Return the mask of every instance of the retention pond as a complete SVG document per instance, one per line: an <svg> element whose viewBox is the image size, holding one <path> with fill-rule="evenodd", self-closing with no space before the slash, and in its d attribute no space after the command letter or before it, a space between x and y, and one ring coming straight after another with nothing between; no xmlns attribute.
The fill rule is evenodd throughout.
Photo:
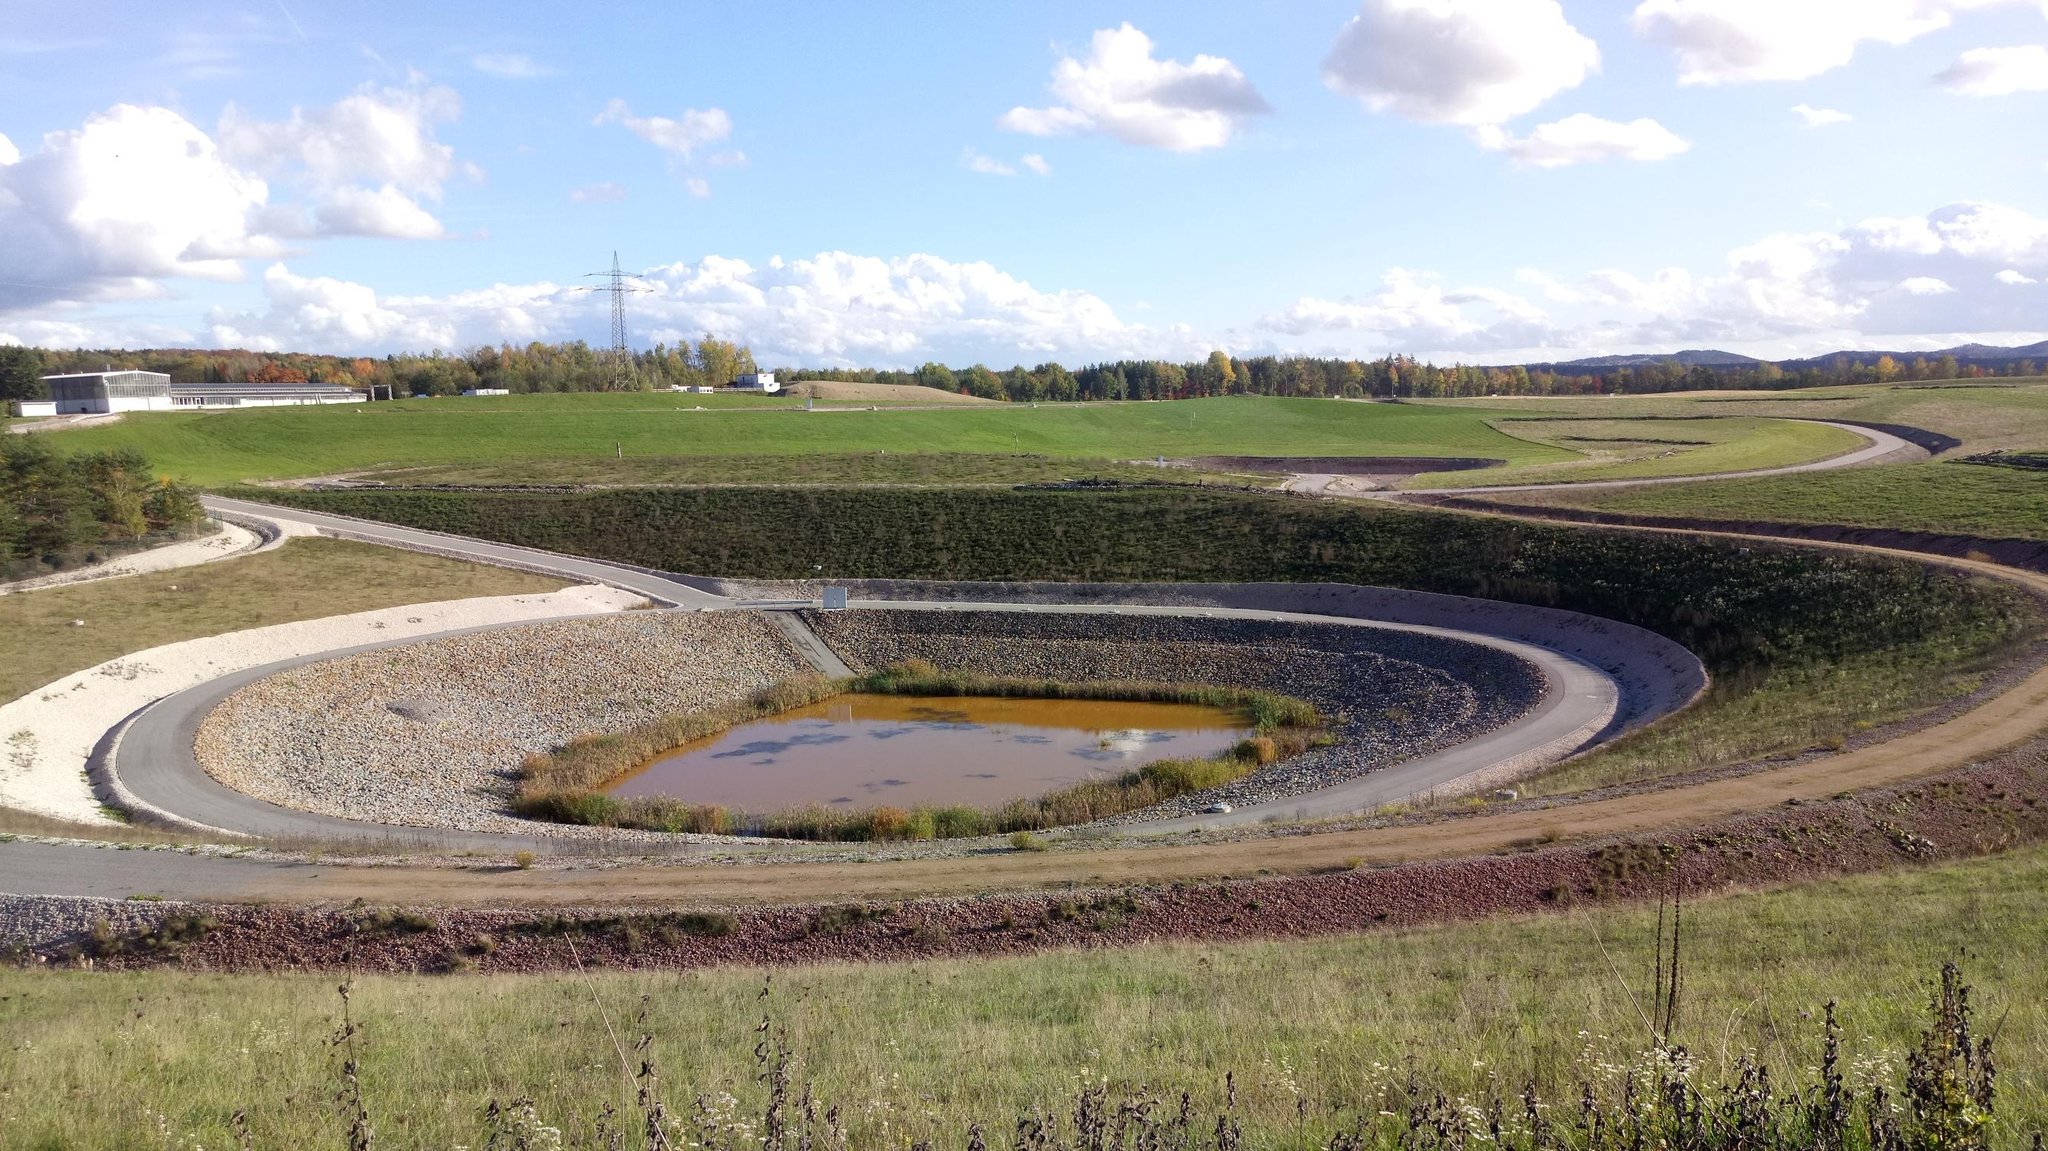
<svg viewBox="0 0 2048 1151"><path fill-rule="evenodd" d="M816 803L844 807L946 805L992 806L1095 777L1112 777L1155 759L1209 756L1224 750L1253 732L1245 717L1225 708L1175 703L847 694L725 731L667 752L607 789L621 797L657 795L763 813Z"/></svg>

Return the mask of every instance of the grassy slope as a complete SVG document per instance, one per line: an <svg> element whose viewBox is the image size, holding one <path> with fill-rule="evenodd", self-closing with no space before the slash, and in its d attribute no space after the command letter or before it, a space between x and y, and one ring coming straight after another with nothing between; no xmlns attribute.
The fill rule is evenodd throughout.
<svg viewBox="0 0 2048 1151"><path fill-rule="evenodd" d="M737 456L865 452L1027 453L1084 458L1134 458L1212 454L1294 454L1472 456L1529 463L1570 458L1569 452L1505 436L1485 424L1486 410L1245 397L1175 403L1005 406L944 411L686 411L660 397L599 395L522 397L131 416L116 424L56 433L67 451L135 446L166 472L203 485L380 467L573 459L693 455Z"/></svg>
<svg viewBox="0 0 2048 1151"><path fill-rule="evenodd" d="M1221 474L1089 458L1010 454L872 452L859 454L823 453L797 455L701 456L635 456L618 459L551 458L414 467L367 473L366 477L401 485L475 485L594 484L630 486L677 486L711 484L824 485L1007 485L1086 478L1110 478L1134 481L1215 482L1263 486L1275 484L1275 476Z"/></svg>
<svg viewBox="0 0 2048 1151"><path fill-rule="evenodd" d="M1557 483L1704 474L1775 468L1820 460L1858 449L1865 441L1852 433L1823 426L1751 417L1721 419L1671 420L1645 419L1495 419L1495 426L1513 436L1589 454L1581 460L1498 469L1480 473L1443 473L1421 476L1403 486L1424 488L1495 484Z"/></svg>
<svg viewBox="0 0 2048 1151"><path fill-rule="evenodd" d="M685 1109L694 1092L729 1090L752 1106L752 1027L766 1011L784 1024L826 1102L843 1104L857 1144L961 1146L968 1121L1000 1134L1032 1102L1060 1105L1083 1076L1215 1098L1226 1072L1236 1072L1253 1147L1292 1142L1295 1099L1281 1080L1288 1065L1308 1095L1310 1120L1363 1101L1376 1062L1477 1091L1493 1075L1511 1092L1532 1076L1564 1106L1582 1043L1603 1057L1627 1059L1645 1040L1623 981L1641 993L1648 982L1654 912L1634 907L1324 940L1232 945L1167 945L1011 959L803 969L779 974L764 1006L756 971L545 976L368 978L357 981L353 1011L365 1034L364 1086L379 1133L407 1146L480 1145L478 1116L488 1100L534 1095L542 1117L583 1134L605 1100L632 1112L597 1000L630 1045L643 1005L670 1108ZM2038 893L2048 881L2048 850L2030 849L2004 857L1711 900L1689 906L1682 1038L1715 1074L1745 1051L1768 1061L1781 1090L1812 1084L1821 1004L1839 998L1849 1058L1906 1045L1920 1021L1924 983L1945 958L1963 962L1985 1030L1999 1019L2001 1145L2048 1117L2048 932ZM0 972L0 1143L10 1146L228 1145L226 1118L246 1106L257 1146L341 1145L342 1124L331 1104L339 1058L329 1046L338 1007L330 977Z"/></svg>
<svg viewBox="0 0 2048 1151"><path fill-rule="evenodd" d="M1937 462L1826 473L1597 492L1517 494L1516 502L1588 508L1622 514L1888 527L2007 538L2048 540L2048 477L2005 469ZM2002 381L1851 387L1768 393L1731 393L1646 397L1526 400L1515 405L1526 414L1640 418L1650 416L1793 416L1901 424L1939 432L1962 442L1948 457L1994 450L2040 450L2048 445L2048 381Z"/></svg>
<svg viewBox="0 0 2048 1151"><path fill-rule="evenodd" d="M1935 462L1848 470L1797 476L1731 480L1594 493L1516 495L1517 502L1583 508L1628 515L1894 528L1998 538L2048 540L2048 473L1967 464Z"/></svg>
<svg viewBox="0 0 2048 1151"><path fill-rule="evenodd" d="M194 567L0 597L0 635L5 635L8 657L0 666L0 701L10 700L67 674L131 652L183 640L273 624L428 601L541 592L566 586L561 580L362 544L326 539L296 539L275 550ZM70 627L72 619L84 619L85 627Z"/></svg>

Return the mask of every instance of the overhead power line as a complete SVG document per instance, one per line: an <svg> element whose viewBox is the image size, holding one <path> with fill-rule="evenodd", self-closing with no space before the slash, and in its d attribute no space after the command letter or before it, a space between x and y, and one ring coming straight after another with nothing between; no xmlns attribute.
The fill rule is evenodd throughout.
<svg viewBox="0 0 2048 1151"><path fill-rule="evenodd" d="M611 312L611 347L608 353L611 365L611 386L613 390L629 390L636 381L632 358L627 342L625 319L625 299L628 294L650 292L651 288L628 282L640 279L636 274L623 273L616 250L610 272L587 273L584 277L601 279L602 283L585 287L577 290L609 293Z"/></svg>

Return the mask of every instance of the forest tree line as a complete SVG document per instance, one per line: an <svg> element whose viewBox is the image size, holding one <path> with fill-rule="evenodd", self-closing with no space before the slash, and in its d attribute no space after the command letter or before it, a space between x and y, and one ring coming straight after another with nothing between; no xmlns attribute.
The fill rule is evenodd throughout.
<svg viewBox="0 0 2048 1151"><path fill-rule="evenodd" d="M1009 402L1160 400L1226 395L1409 398L1539 395L1638 394L1711 389L1765 389L2039 374L2034 360L1959 363L1954 356L1859 358L1842 354L1820 360L1705 366L1666 361L1622 366L1548 365L1521 366L1438 365L1399 355L1369 360L1291 356L1236 357L1220 350L1199 361L1123 360L1069 369L1055 361L998 371L980 363L959 369L935 362L913 369L779 368L784 383L812 380L918 385ZM634 352L622 372L606 351L582 342L483 345L459 354L407 353L376 358L226 350L52 350L0 345L0 400L45 398L41 375L111 369L162 371L181 383L324 383L394 395L454 395L471 388L502 388L514 393L666 389L672 386L723 386L758 368L751 348L709 336Z"/></svg>

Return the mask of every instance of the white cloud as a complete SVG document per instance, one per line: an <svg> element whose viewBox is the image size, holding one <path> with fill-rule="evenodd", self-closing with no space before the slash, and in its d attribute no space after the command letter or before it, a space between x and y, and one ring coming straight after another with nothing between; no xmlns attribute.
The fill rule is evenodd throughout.
<svg viewBox="0 0 2048 1151"><path fill-rule="evenodd" d="M1425 122L1476 126L1499 124L1532 110L1557 93L1577 87L1600 64L1597 45L1568 22L1557 0L1367 0L1341 31L1323 65L1323 79L1333 89L1361 98L1370 108Z"/></svg>
<svg viewBox="0 0 2048 1151"><path fill-rule="evenodd" d="M279 246L256 229L253 221L269 196L265 181L228 163L207 133L169 109L120 105L89 118L79 130L46 134L39 150L0 168L0 312L53 301L162 294L158 279L183 276L222 280L240 277L239 258L276 252Z"/></svg>
<svg viewBox="0 0 2048 1151"><path fill-rule="evenodd" d="M0 134L0 166L12 165L20 159L20 151L4 134Z"/></svg>
<svg viewBox="0 0 2048 1151"><path fill-rule="evenodd" d="M710 198L711 190L708 181L701 177L692 175L684 177L683 182L685 188L693 197L701 199Z"/></svg>
<svg viewBox="0 0 2048 1151"><path fill-rule="evenodd" d="M1898 45L1947 25L1951 17L1940 5L1917 0L1646 0L1635 9L1632 25L1639 34L1668 43L1678 56L1681 83L1693 84L1802 79L1845 65L1865 40Z"/></svg>
<svg viewBox="0 0 2048 1151"><path fill-rule="evenodd" d="M2011 47L1973 49L1964 52L1955 63L1934 77L1934 82L1952 92L1974 96L1996 96L2024 92L2048 91L2048 46L2027 45Z"/></svg>
<svg viewBox="0 0 2048 1151"><path fill-rule="evenodd" d="M219 128L222 153L235 162L304 189L310 203L310 224L299 225L318 235L357 235L415 239L441 236L443 229L418 200L440 200L443 184L458 170L453 148L435 139L435 125L458 118L461 103L451 88L419 86L400 88L365 87L328 108L294 108L288 120L269 122L253 120L232 104L224 111ZM291 215L272 214L273 227L289 232ZM482 171L469 164L462 169L476 179Z"/></svg>
<svg viewBox="0 0 2048 1151"><path fill-rule="evenodd" d="M1050 88L1059 103L1045 108L1014 107L998 120L1004 129L1037 136L1102 133L1128 144L1177 151L1194 151L1222 147L1249 117L1269 112L1271 108L1234 63L1222 57L1198 55L1189 63L1154 58L1152 39L1127 22L1118 28L1095 31L1086 60L1064 55L1054 67Z"/></svg>
<svg viewBox="0 0 2048 1151"><path fill-rule="evenodd" d="M766 363L911 366L929 359L1000 364L1058 359L1074 364L1101 357L1203 355L1210 345L1183 327L1155 328L1126 323L1100 298L1083 290L1042 291L983 262L953 262L927 254L882 259L831 250L807 259L771 260L763 267L722 255L645 270L642 282L652 290L629 303L628 325L635 344L696 339L704 333L746 341ZM442 297L381 296L365 284L295 275L280 263L266 270L262 284L267 306L254 312L215 312L203 338L210 345L366 354L437 347L451 350L501 340L591 338L605 330L604 300L548 282L505 285Z"/></svg>
<svg viewBox="0 0 2048 1151"><path fill-rule="evenodd" d="M1793 106L1792 110L1806 127L1822 127L1849 122L1853 117L1848 113L1833 109L1816 107L1802 103Z"/></svg>
<svg viewBox="0 0 2048 1151"><path fill-rule="evenodd" d="M435 239L445 234L440 222L412 199L393 185L386 184L376 188L345 186L335 189L315 211L316 230L322 236L369 236L404 239Z"/></svg>
<svg viewBox="0 0 2048 1151"><path fill-rule="evenodd" d="M714 107L706 110L685 109L679 118L634 116L624 100L613 99L594 120L594 124L618 123L642 139L681 160L689 160L699 148L729 138L733 126L729 114L721 108Z"/></svg>
<svg viewBox="0 0 2048 1151"><path fill-rule="evenodd" d="M2013 5L2038 7L2048 15L2048 7L2037 0L1642 0L1633 11L1632 25L1639 34L1668 44L1677 56L1682 84L1700 84L1803 79L1846 65L1864 42L1899 45L1949 26L1957 12Z"/></svg>
<svg viewBox="0 0 2048 1151"><path fill-rule="evenodd" d="M1009 177L1018 174L1015 167L979 152L970 147L964 150L961 161L962 165L970 171L982 174Z"/></svg>
<svg viewBox="0 0 2048 1151"><path fill-rule="evenodd" d="M1378 348L1455 348L1477 350L1522 346L1541 340L1549 327L1544 310L1524 298L1493 289L1469 288L1448 291L1429 276L1394 267L1383 276L1379 289L1362 300L1334 301L1305 296L1280 313L1264 318L1259 328L1293 336L1332 332L1362 333Z"/></svg>
<svg viewBox="0 0 2048 1151"><path fill-rule="evenodd" d="M1494 125L1481 126L1474 134L1483 148L1507 154L1517 162L1545 169L1612 159L1647 161L1664 160L1688 150L1691 144L1648 117L1622 123L1581 113L1535 127L1528 135L1518 137Z"/></svg>
<svg viewBox="0 0 2048 1151"><path fill-rule="evenodd" d="M517 53L479 53L471 58L471 67L478 72L503 79L534 79L554 75L554 69L536 62L526 55Z"/></svg>
<svg viewBox="0 0 2048 1151"><path fill-rule="evenodd" d="M1836 231L1767 236L1730 252L1721 270L1705 274L1669 267L1646 276L1618 269L1599 269L1574 279L1526 268L1515 277L1552 305L1549 317L1525 299L1505 293L1438 290L1426 276L1404 272L1390 274L1378 293L1359 303L1305 299L1264 324L1300 343L1325 333L1328 348L1373 354L1394 350L1449 355L1549 348L1576 355L1591 351L1718 346L1778 348L1781 355L1885 344L1931 347L1976 338L2030 343L2048 332L2048 221L1996 204L1961 202L1918 217L1874 219Z"/></svg>
<svg viewBox="0 0 2048 1151"><path fill-rule="evenodd" d="M1944 280L1929 276L1915 276L1901 281L1897 286L1898 290L1914 295L1924 296L1945 294L1954 292L1955 288Z"/></svg>
<svg viewBox="0 0 2048 1151"><path fill-rule="evenodd" d="M607 203L623 201L626 197L626 188L615 182L605 181L582 186L571 191L570 198L575 203Z"/></svg>
<svg viewBox="0 0 2048 1151"><path fill-rule="evenodd" d="M961 165L968 170L977 173L1011 178L1019 174L1020 169L1039 176L1048 176L1052 173L1049 163L1039 154L1024 154L1014 165L968 147L962 152Z"/></svg>
<svg viewBox="0 0 2048 1151"><path fill-rule="evenodd" d="M215 345L265 350L404 348L415 350L453 346L455 330L452 324L411 315L390 304L380 303L374 290L365 285L330 278L297 276L281 263L267 267L261 280L269 308L262 316L215 311L208 328Z"/></svg>

